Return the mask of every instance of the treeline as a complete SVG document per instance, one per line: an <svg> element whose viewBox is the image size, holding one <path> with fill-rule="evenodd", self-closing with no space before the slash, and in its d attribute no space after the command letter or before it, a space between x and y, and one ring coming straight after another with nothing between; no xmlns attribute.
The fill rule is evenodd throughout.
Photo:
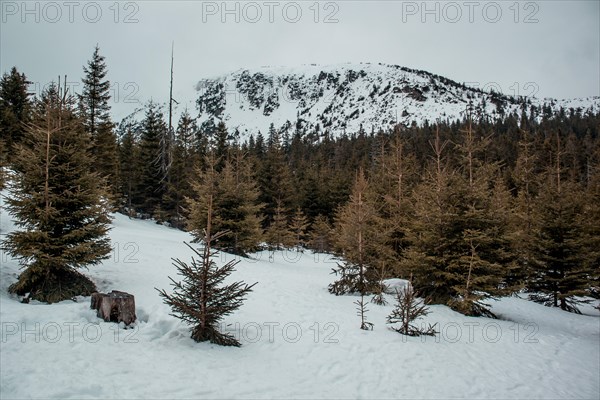
<svg viewBox="0 0 600 400"><path fill-rule="evenodd" d="M104 61L97 49L85 70L85 90L79 98L79 114L91 139L90 154L94 171L106 179L115 209L134 217L149 218L189 231L201 240L208 208L213 209L212 231L228 231L214 246L242 256L265 246L273 249L299 246L342 255L349 262L329 289L336 294L350 292L377 293L384 277L410 278L416 290L430 302L446 304L467 315L491 315L484 300L527 289L534 300L575 312L582 295L598 295L600 263L600 116L572 109L545 114L537 121L525 110L498 121L470 118L468 107L463 121L441 121L421 126L398 126L390 132L356 132L333 137L326 131L307 131L290 123L285 131L273 129L243 139L221 122L201 130L192 112L186 109L170 131L162 107L150 101L139 116L133 115L113 125L109 115L109 89ZM3 77L1 85L4 162L11 163L12 148L18 143L30 102L26 93L26 77L15 70Z"/></svg>

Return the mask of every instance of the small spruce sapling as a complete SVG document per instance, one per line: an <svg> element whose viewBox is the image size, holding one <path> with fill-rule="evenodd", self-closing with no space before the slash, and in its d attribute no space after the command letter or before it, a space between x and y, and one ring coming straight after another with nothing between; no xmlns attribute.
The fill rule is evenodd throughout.
<svg viewBox="0 0 600 400"><path fill-rule="evenodd" d="M387 301L385 295L386 286L384 282L385 275L386 271L384 262L381 263L381 268L378 272L378 277L377 275L378 283L376 289L372 298L371 302L378 305L383 305L381 306L387 305Z"/></svg>
<svg viewBox="0 0 600 400"><path fill-rule="evenodd" d="M178 259L173 259L173 265L177 268L179 275L183 276L185 280L179 282L169 277L174 288L174 294L168 294L163 290L158 290L165 303L172 307L172 315L193 326L191 338L198 342L208 341L218 345L239 347L241 345L235 337L230 334L220 332L218 328L222 319L239 308L254 285L248 285L243 282L236 282L222 287L223 281L232 273L239 260L232 260L219 268L211 258L217 253L211 247L211 241L208 237L200 253L186 242L186 244L200 259L192 258L190 265ZM223 233L213 235L212 240L218 239Z"/></svg>
<svg viewBox="0 0 600 400"><path fill-rule="evenodd" d="M211 231L213 215L213 192L209 191L207 195L206 212L207 216L206 227L201 238L203 245L201 253L185 243L200 259L193 258L190 265L178 259L172 259L179 274L183 276L185 280L179 282L169 277L175 292L171 295L162 290L156 289L173 311L172 315L193 326L191 338L198 342L209 341L214 344L240 347L240 342L230 334L220 332L218 327L223 318L239 308L252 288L256 284L248 285L240 281L223 286L223 282L233 271L239 260L231 260L221 267L217 266L213 258L217 254L212 245L229 232L223 231L212 235Z"/></svg>
<svg viewBox="0 0 600 400"><path fill-rule="evenodd" d="M392 327L392 329L401 334L411 336L420 336L422 335L433 336L437 333L435 330L435 323L432 327L429 323L427 329L423 326L419 328L413 324L414 321L430 313L427 306L425 306L422 301L418 300L411 284L408 287L400 291L396 291L396 299L397 303L394 310L387 318L387 324L393 324L400 323L399 327Z"/></svg>
<svg viewBox="0 0 600 400"><path fill-rule="evenodd" d="M365 330L373 330L374 324L366 320L366 314L369 310L366 308L366 304L364 301L364 295L361 295L361 296L360 300L357 300L353 303L357 305L357 314L361 319L361 324L360 329Z"/></svg>

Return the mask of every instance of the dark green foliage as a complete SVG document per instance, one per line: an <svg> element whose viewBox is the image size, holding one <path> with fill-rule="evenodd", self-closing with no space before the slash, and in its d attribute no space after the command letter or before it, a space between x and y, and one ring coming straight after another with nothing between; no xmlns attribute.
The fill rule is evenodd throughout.
<svg viewBox="0 0 600 400"><path fill-rule="evenodd" d="M265 240L271 249L279 250L292 247L295 243L293 232L289 229L289 219L286 211L283 207L282 202L278 201L274 210L274 214L271 222L265 232Z"/></svg>
<svg viewBox="0 0 600 400"><path fill-rule="evenodd" d="M17 145L23 142L25 134L25 124L30 121L31 113L31 104L30 95L28 89L29 82L24 73L19 73L15 66L10 72L3 75L0 81L0 139L4 141L4 148L0 156L5 155L8 163L12 161Z"/></svg>
<svg viewBox="0 0 600 400"><path fill-rule="evenodd" d="M163 115L159 107L151 101L147 106L144 120L142 122L140 128L139 163L140 167L136 190L136 195L139 196L134 199L134 203L142 212L151 216L160 208L163 197L165 193L166 183L166 178L163 173L162 162L162 150L161 141L167 133L167 127L164 121Z"/></svg>
<svg viewBox="0 0 600 400"><path fill-rule="evenodd" d="M250 285L240 282L223 285L224 280L235 270L235 266L239 261L232 260L219 268L212 259L217 253L210 248L211 240L217 240L221 234L217 233L212 238L208 236L204 238L201 253L186 243L186 245L200 258L192 260L189 265L178 259L172 260L178 272L185 280L177 281L170 277L174 292L172 296L163 290L158 290L165 303L173 309L173 316L178 318L193 326L192 331L192 338L197 342L204 342L208 341L223 346L241 346L240 342L230 334L221 332L218 327L223 318L240 308L248 294L256 284Z"/></svg>
<svg viewBox="0 0 600 400"><path fill-rule="evenodd" d="M539 235L536 239L535 246L536 258L540 261L534 266L528 287L533 292L530 296L533 300L571 312L579 312L577 306L580 302L575 296L585 296L590 286L590 271L587 267L586 260L587 251L585 247L587 237L582 226L583 208L583 200L579 195L580 191L574 184L562 183L560 191L556 186L550 183L543 187L538 201L540 205L539 227Z"/></svg>
<svg viewBox="0 0 600 400"><path fill-rule="evenodd" d="M357 175L355 183L348 204L340 209L336 218L335 239L336 246L346 261L338 266L334 273L340 277L329 286L329 291L334 294L339 295L347 293L358 293L362 295L375 292L378 284L376 271L374 267L379 259L378 254L384 250L379 239L378 228L380 221L369 192L369 184L361 169Z"/></svg>
<svg viewBox="0 0 600 400"><path fill-rule="evenodd" d="M131 216L135 215L135 207L140 200L140 195L136 192L140 189L138 184L140 175L139 154L139 134L140 126L137 122L133 121L132 115L121 121L117 130L120 140L118 152L119 160L119 190L122 200L123 211L127 214Z"/></svg>
<svg viewBox="0 0 600 400"><path fill-rule="evenodd" d="M519 151L515 166L512 172L512 178L514 182L516 194L510 212L510 231L511 249L514 256L513 264L507 274L507 283L523 288L530 281L532 270L540 262L536 258L534 243L538 233L538 209L535 204L541 183L542 176L537 169L534 145L528 132L524 132L519 143Z"/></svg>
<svg viewBox="0 0 600 400"><path fill-rule="evenodd" d="M88 277L77 271L70 269L58 269L48 274L44 274L36 267L32 268L28 268L19 276L19 280L14 284L9 287L9 292L24 296L23 302L28 303L31 299L51 303L74 299L78 296L88 296L97 291L95 284Z"/></svg>
<svg viewBox="0 0 600 400"><path fill-rule="evenodd" d="M192 186L193 196L186 199L189 212L187 227L197 240L201 240L208 216L207 211L210 206L215 214L212 223L214 229L227 232L223 235L213 244L216 248L237 254L244 255L248 252L257 250L262 237L260 210L261 206L257 201L258 192L249 164L241 154L235 159L235 164L229 161L225 162L223 169L219 172L216 168L219 164L212 152L206 157L204 169L197 168L196 173Z"/></svg>
<svg viewBox="0 0 600 400"><path fill-rule="evenodd" d="M6 162L5 159L5 152L4 154L5 146L4 142L0 137L0 189L1 191L4 187L5 181L6 180L5 175L6 174L5 167Z"/></svg>
<svg viewBox="0 0 600 400"><path fill-rule="evenodd" d="M217 172L221 171L229 157L229 134L227 129L225 123L221 121L217 126L215 133L212 137L211 146L215 154L215 157L217 161L215 168Z"/></svg>
<svg viewBox="0 0 600 400"><path fill-rule="evenodd" d="M273 222L278 208L280 213L284 212L286 219L290 210L292 210L292 181L290 171L287 164L279 133L272 127L269 136L267 151L258 174L258 186L260 190L259 200L264 206L263 212L265 217L263 226L267 227Z"/></svg>
<svg viewBox="0 0 600 400"><path fill-rule="evenodd" d="M95 159L95 163L91 167L103 177L116 194L118 183L117 177L118 169L118 163L117 142L113 124L110 118L110 82L106 79L107 69L104 57L99 54L99 47L96 45L92 58L84 68L83 89L79 97L79 110L81 114L85 130L91 137L91 152Z"/></svg>
<svg viewBox="0 0 600 400"><path fill-rule="evenodd" d="M88 295L95 289L93 283L75 270L95 264L108 257L110 250L110 242L107 236L109 220L105 191L97 174L89 171L94 160L87 153L90 146L89 136L84 133L83 125L75 113L72 98L52 85L43 95L36 107L32 123L27 126L26 134L28 146L20 145L14 161L18 171L14 187L7 201L9 211L16 219L16 224L24 230L9 233L3 245L7 248L9 254L21 260L25 270L8 290L19 295L30 293L29 297L40 301L55 302L71 298L77 295Z"/></svg>
<svg viewBox="0 0 600 400"><path fill-rule="evenodd" d="M169 220L173 226L181 228L185 227L185 217L187 214L185 206L185 198L192 195L191 183L193 178L194 166L199 164L199 160L196 144L199 132L195 121L186 110L181 117L176 131L174 143L172 143L172 163L169 172L167 191L163 200L163 205L169 215Z"/></svg>
<svg viewBox="0 0 600 400"><path fill-rule="evenodd" d="M198 342L210 341L212 343L224 346L240 346L239 341L230 334L221 332L219 328L222 319L239 308L254 285L248 285L242 282L236 282L224 286L224 280L234 271L234 267L239 261L232 260L219 268L212 258L218 253L211 249L211 240L217 241L223 233L217 233L212 238L208 232L204 239L201 253L185 243L195 253L198 259L192 258L190 265L178 259L173 260L178 272L184 279L183 281L176 281L170 278L175 292L171 295L162 290L158 290L165 303L172 307L174 316L193 326L191 338Z"/></svg>
<svg viewBox="0 0 600 400"><path fill-rule="evenodd" d="M93 137L97 134L101 125L110 123L110 107L108 103L110 99L110 82L105 79L107 74L105 58L99 54L99 47L96 46L91 60L88 61L87 66L84 66L83 90L81 95L79 95L79 106L83 119L83 123L86 131Z"/></svg>
<svg viewBox="0 0 600 400"><path fill-rule="evenodd" d="M253 285L248 285L242 282L237 282L227 285L223 285L223 281L235 270L235 266L239 261L232 260L219 268L212 259L217 253L210 248L210 239L205 241L201 252L199 252L186 243L186 244L199 258L192 258L190 265L178 259L172 260L178 272L185 280L177 281L169 277L172 283L173 289L172 295L163 290L158 290L165 303L173 309L173 316L182 320L192 326L192 338L197 342L209 342L223 346L241 346L240 342L231 334L220 332L219 326L223 318L240 308L246 297L252 290ZM212 239L218 240L220 234L215 234Z"/></svg>
<svg viewBox="0 0 600 400"><path fill-rule="evenodd" d="M509 262L508 251L509 242L506 233L506 214L501 208L501 201L495 201L495 194L503 192L501 186L494 187L494 166L482 165L475 155L484 148L485 143L477 143L472 129L469 125L464 132L464 142L457 148L462 156L461 169L449 170L444 151L450 142L442 142L438 135L432 144L434 158L422 182L414 191L415 217L411 228L412 244L403 261L403 268L414 277L415 287L426 296L426 301L446 304L467 315L481 315L492 316L483 300L511 292L502 288L505 272L502 266Z"/></svg>
<svg viewBox="0 0 600 400"><path fill-rule="evenodd" d="M226 162L219 176L218 187L218 193L215 199L215 216L214 223L215 229L229 232L219 242L219 248L232 253L242 255L257 250L262 237L261 220L260 212L261 206L258 202L259 191L256 187L254 176L249 164L240 153L233 162Z"/></svg>
<svg viewBox="0 0 600 400"><path fill-rule="evenodd" d="M320 253L329 253L332 249L331 240L331 236L332 228L327 218L322 215L318 215L313 222L310 227L308 247L313 250Z"/></svg>
<svg viewBox="0 0 600 400"><path fill-rule="evenodd" d="M600 190L600 169L597 163L594 169L595 173L590 176L588 187L586 191L582 213L580 217L583 234L583 248L585 252L585 267L589 274L589 279L591 282L588 289L589 295L600 299L600 222Z"/></svg>
<svg viewBox="0 0 600 400"><path fill-rule="evenodd" d="M301 209L297 208L291 219L289 229L291 234L293 238L292 241L293 241L292 246L300 247L304 247L306 243L307 230L308 226L308 219L304 214Z"/></svg>
<svg viewBox="0 0 600 400"><path fill-rule="evenodd" d="M501 121L445 121L419 126L399 126L389 132L350 132L333 139L327 130L306 131L301 124L277 130L273 125L266 138L260 133L239 144L239 132L230 135L223 123L204 124L195 129L192 118L183 118L186 127L179 132L172 147L170 171L165 180L163 168L149 174L148 170L164 165L161 145L155 145L152 152L146 150L157 138L144 138L144 129L132 129L133 135L120 135L121 167L121 190L126 202L133 197L132 207L178 226L188 217L187 226L200 237L203 224L202 198L206 188L191 189L203 181L196 178L207 171L207 150L213 151L215 177L214 205L216 209L214 223L233 233L213 245L221 249L241 254L253 250L263 239L273 248L306 245L318 251L334 252L347 260L338 272L339 283L336 292L359 292L355 281L362 273L367 281L362 289L378 295L381 270L385 278L413 276L415 286L427 301L444 304L469 315L491 315L485 300L524 290L537 290L535 285L546 262L542 251L549 243L540 241L542 214L547 211L543 203L544 171L555 162L555 135L561 136L565 181L571 182L577 208L572 215L578 222L573 225L573 234L581 237L582 286L587 294L599 292L597 229L599 217L591 188L597 172L600 116L566 109L557 115L547 112L541 121L532 120L527 112L504 115ZM361 260L357 256L356 227L342 224L342 209L349 215L354 170L363 167L369 183L363 205L369 216L363 224L364 238ZM254 176L257 183L253 190L239 189L254 179L243 176ZM241 158L251 174L240 173L237 164ZM199 208L180 203L182 198L191 197ZM256 226L257 219L265 231L264 236ZM189 172L198 168L201 172L195 175ZM335 230L327 226L335 221Z"/></svg>

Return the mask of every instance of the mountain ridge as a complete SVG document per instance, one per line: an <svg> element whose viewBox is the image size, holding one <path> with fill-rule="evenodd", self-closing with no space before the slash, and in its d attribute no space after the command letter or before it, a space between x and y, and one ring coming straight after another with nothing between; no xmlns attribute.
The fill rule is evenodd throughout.
<svg viewBox="0 0 600 400"><path fill-rule="evenodd" d="M508 95L465 85L440 75L396 65L363 63L344 63L327 65L309 64L298 66L270 66L248 69L241 68L232 72L200 80L195 87L198 94L196 101L200 125L206 128L223 120L231 130L237 130L243 136L267 131L272 123L277 130L328 131L334 136L364 130L390 129L397 124L409 125L435 121L464 119L468 106L478 118L500 119L510 114L524 112L538 119L545 115L549 116L561 109L596 113L600 111L600 96L570 99L558 99Z"/></svg>

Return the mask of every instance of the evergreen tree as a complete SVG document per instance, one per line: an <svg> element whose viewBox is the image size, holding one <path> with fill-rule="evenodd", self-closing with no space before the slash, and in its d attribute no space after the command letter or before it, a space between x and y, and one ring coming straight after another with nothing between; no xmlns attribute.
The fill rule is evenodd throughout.
<svg viewBox="0 0 600 400"><path fill-rule="evenodd" d="M358 293L362 295L374 292L378 283L374 267L378 259L378 253L381 249L377 240L379 219L372 200L369 196L369 185L363 171L359 169L349 202L339 210L336 218L335 233L334 239L336 247L345 261L333 272L340 277L333 283L329 285L329 291L334 294L339 295L347 293Z"/></svg>
<svg viewBox="0 0 600 400"><path fill-rule="evenodd" d="M366 314L369 310L366 308L366 304L364 300L364 294L361 294L361 298L353 303L357 305L356 311L357 309L357 315L361 318L361 322L360 329L365 330L373 330L374 324L370 322L367 321Z"/></svg>
<svg viewBox="0 0 600 400"><path fill-rule="evenodd" d="M1 191L4 187L5 181L5 162L4 149L5 145L3 140L0 137L0 189Z"/></svg>
<svg viewBox="0 0 600 400"><path fill-rule="evenodd" d="M375 187L380 201L380 213L383 220L382 229L385 244L389 249L383 253L388 270L396 272L396 276L403 274L399 268L398 261L410 244L408 238L408 232L413 214L413 207L410 196L411 190L415 183L414 171L416 166L415 155L407 154L405 141L397 130L390 146L389 151L381 150L381 155L376 162L379 167L374 174L376 181Z"/></svg>
<svg viewBox="0 0 600 400"><path fill-rule="evenodd" d="M215 201L215 228L229 232L223 236L219 244L219 248L235 254L244 255L248 252L256 251L261 241L262 235L260 210L261 206L258 202L259 193L249 164L240 152L232 162L228 161L219 175L218 190L218 195Z"/></svg>
<svg viewBox="0 0 600 400"><path fill-rule="evenodd" d="M469 124L459 147L461 169L455 171L448 168L444 153L449 141L442 141L437 130L435 139L431 144L434 154L434 158L421 184L416 187L414 193L415 214L411 228L411 247L406 253L402 263L406 275L413 274L415 287L424 294L428 302L447 304L456 310L467 315L481 315L494 316L482 300L508 292L501 288L505 272L502 266L509 263L506 213L494 208L494 193L502 188L494 188L494 166L481 165L476 153L486 144L476 142L472 128Z"/></svg>
<svg viewBox="0 0 600 400"><path fill-rule="evenodd" d="M300 208L297 208L291 220L289 228L293 236L294 246L300 247L304 247L306 243L306 234L308 226L308 220Z"/></svg>
<svg viewBox="0 0 600 400"><path fill-rule="evenodd" d="M164 199L165 207L169 211L171 223L177 227L182 227L184 223L185 212L184 201L185 197L191 195L191 189L190 184L194 167L198 162L194 143L198 134L198 129L195 122L186 109L180 118L172 148L172 163L169 172L169 176L167 188L167 192Z"/></svg>
<svg viewBox="0 0 600 400"><path fill-rule="evenodd" d="M43 95L35 110L33 122L27 126L26 135L29 146L20 145L15 158L17 168L16 183L7 200L8 210L16 219L16 224L24 230L9 233L4 243L9 254L20 259L26 268L8 291L22 295L29 293L29 298L52 303L82 295L89 295L96 290L93 282L78 272L78 268L96 264L107 258L110 251L110 243L107 235L109 220L104 188L99 185L101 181L96 173L89 172L93 161L88 155L90 144L81 122L75 114L73 98L55 86L51 86Z"/></svg>
<svg viewBox="0 0 600 400"><path fill-rule="evenodd" d="M220 172L223 168L229 156L229 135L225 123L221 121L218 125L212 139L212 148L218 161L216 168L217 172Z"/></svg>
<svg viewBox="0 0 600 400"><path fill-rule="evenodd" d="M161 158L161 140L167 133L167 127L164 121L163 114L157 105L151 101L146 108L145 118L141 124L141 133L139 159L140 169L140 175L136 192L139 196L135 202L142 212L152 215L160 210L162 200L165 192L166 180L163 174Z"/></svg>
<svg viewBox="0 0 600 400"><path fill-rule="evenodd" d="M539 175L536 164L536 157L533 147L534 143L531 139L529 133L524 131L523 136L519 143L519 151L515 167L512 172L512 176L517 193L511 212L510 219L512 250L515 260L507 278L511 284L523 287L529 281L532 269L539 263L535 256L534 244L538 234L537 223L539 218L536 214L537 209L535 205L540 183Z"/></svg>
<svg viewBox="0 0 600 400"><path fill-rule="evenodd" d="M418 300L411 285L401 291L396 293L396 305L393 311L387 318L387 324L393 324L400 323L400 326L391 328L401 334L411 336L419 336L424 335L433 336L436 334L435 327L430 325L426 328L422 327L417 327L413 322L429 314L428 307L425 306L422 301Z"/></svg>
<svg viewBox="0 0 600 400"><path fill-rule="evenodd" d="M284 213L287 220L288 212L292 209L292 183L291 174L286 159L284 150L281 143L279 133L273 128L270 133L269 137L267 150L258 175L260 194L259 201L265 205L263 211L265 216L264 227L268 227L273 222L278 208L280 213Z"/></svg>
<svg viewBox="0 0 600 400"><path fill-rule="evenodd" d="M218 172L216 168L220 163L212 152L206 157L204 169L196 168L197 177L192 184L193 197L186 198L189 211L189 216L187 226L197 241L202 238L201 228L207 223L206 211L210 200L214 211L213 228L227 233L220 236L219 241L214 243L214 247L236 254L244 255L248 252L257 250L262 237L260 213L261 205L257 202L258 192L249 164L241 154L233 161L226 161L223 170Z"/></svg>
<svg viewBox="0 0 600 400"><path fill-rule="evenodd" d="M204 169L199 166L195 166L194 178L191 183L193 195L186 198L186 202L188 211L187 230L195 237L194 242L200 241L204 234L204 228L208 222L209 210L210 208L211 218L214 214L214 206L215 200L218 196L218 182L219 178L216 170L217 160L215 159L214 152L210 152L205 156ZM215 241L212 246L219 245Z"/></svg>
<svg viewBox="0 0 600 400"><path fill-rule="evenodd" d="M266 230L265 235L265 241L270 247L270 248L278 250L292 247L294 244L294 236L292 232L289 228L288 218L281 200L277 200L272 221Z"/></svg>
<svg viewBox="0 0 600 400"><path fill-rule="evenodd" d="M446 151L449 141L441 139L438 129L435 138L430 144L433 151L433 158L424 171L421 183L415 187L412 195L415 206L415 211L410 228L410 235L411 245L404 254L401 265L405 276L413 276L413 284L420 292L424 294L427 302L434 302L445 303L450 296L446 286L448 277L446 271L447 259L445 250L448 245L446 236L451 230L450 220L457 206L456 201L450 194L450 188L454 174L448 165Z"/></svg>
<svg viewBox="0 0 600 400"><path fill-rule="evenodd" d="M124 207L126 207L126 213L131 216L135 215L135 207L140 201L141 196L136 193L139 188L139 181L140 169L139 160L140 156L139 135L140 125L134 120L132 114L121 121L118 128L119 140L119 170L120 192Z"/></svg>
<svg viewBox="0 0 600 400"><path fill-rule="evenodd" d="M309 236L310 236L309 247L316 252L326 253L330 252L332 248L331 243L331 237L332 229L327 217L322 215L318 215L312 223Z"/></svg>
<svg viewBox="0 0 600 400"><path fill-rule="evenodd" d="M23 141L25 133L25 124L30 121L31 113L31 101L27 86L31 84L23 73L19 73L14 66L10 72L3 75L0 81L0 137L5 141L3 154L6 156L6 161L10 163L16 151L16 146Z"/></svg>
<svg viewBox="0 0 600 400"><path fill-rule="evenodd" d="M211 246L227 233L221 232L211 235L213 214L212 203L214 192L204 193L207 199L206 208L206 226L200 239L203 245L200 253L187 244L199 258L191 261L190 265L178 259L174 259L174 264L180 274L184 279L178 282L170 278L175 292L171 295L162 290L158 290L165 303L172 308L174 316L193 326L191 337L198 342L208 341L219 345L240 347L240 343L234 336L220 331L219 326L223 318L238 309L242 304L245 298L255 284L249 285L239 281L224 286L224 280L234 271L234 267L239 261L232 260L220 267L216 265L214 259L217 253Z"/></svg>
<svg viewBox="0 0 600 400"><path fill-rule="evenodd" d="M115 193L118 189L117 185L118 159L117 142L113 124L110 118L110 82L106 79L107 69L104 56L100 55L98 46L96 46L91 59L83 69L85 76L82 80L83 84L83 89L79 99L79 108L86 131L92 138L92 155L96 158L92 168L106 179Z"/></svg>
<svg viewBox="0 0 600 400"><path fill-rule="evenodd" d="M600 298L600 167L600 147L599 145L596 163L590 166L588 185L585 195L583 210L580 217L583 233L583 246L585 257L585 267L589 274L589 291L590 295L596 298Z"/></svg>
<svg viewBox="0 0 600 400"><path fill-rule="evenodd" d="M453 188L459 191L459 197L462 201L459 208L458 220L454 221L463 237L461 242L454 243L453 249L458 257L452 260L448 266L448 271L461 281L452 288L457 295L447 304L466 315L483 315L494 316L489 312L487 304L483 303L484 299L511 293L513 288L506 287L502 288L507 272L505 265L509 265L511 261L509 250L510 244L507 232L508 218L507 210L510 205L503 200L507 199L505 188L498 176L497 167L494 163L483 163L479 157L489 144L489 138L477 138L469 120L466 129L462 131L464 139L458 148L462 156L463 172L461 178L465 185L457 185Z"/></svg>
<svg viewBox="0 0 600 400"><path fill-rule="evenodd" d="M583 224L584 208L582 191L578 183L570 181L564 181L565 168L562 157L561 140L557 135L554 151L554 162L548 173L546 185L541 186L537 202L539 231L535 245L536 257L539 261L533 268L533 275L528 286L533 293L529 296L534 300L550 306L559 307L566 311L579 313L577 306L581 301L576 297L586 295L591 284L590 279L590 272L586 267L586 230Z"/></svg>

